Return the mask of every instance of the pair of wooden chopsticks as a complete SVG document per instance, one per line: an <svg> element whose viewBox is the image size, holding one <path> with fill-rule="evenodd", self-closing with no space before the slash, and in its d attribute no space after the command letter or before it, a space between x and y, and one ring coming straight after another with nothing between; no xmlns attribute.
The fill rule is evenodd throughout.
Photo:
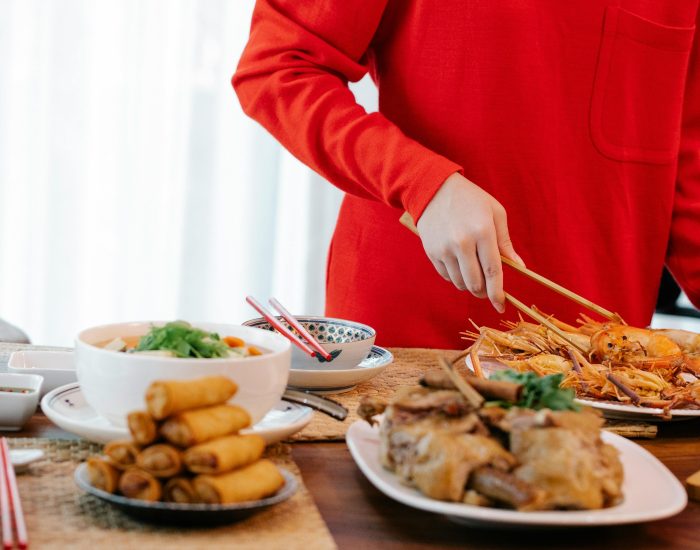
<svg viewBox="0 0 700 550"><path fill-rule="evenodd" d="M252 296L247 296L245 300L279 332L306 353L312 357L319 355L327 362L332 361L334 357L324 349L318 342L298 320L275 298L271 298L269 302L280 314L307 342L301 340Z"/></svg>
<svg viewBox="0 0 700 550"><path fill-rule="evenodd" d="M0 440L0 511L2 531L3 548L7 550L14 548L13 523L12 515L14 514L14 530L17 536L17 544L20 549L25 549L28 545L28 539L26 525L24 521L23 512L13 466L11 462L7 440L3 436Z"/></svg>
<svg viewBox="0 0 700 550"><path fill-rule="evenodd" d="M542 285L556 292L586 308L610 320L622 322L621 316L606 309L562 286L515 262L501 255L502 262L522 274L532 279ZM554 324L545 316L522 302L507 292L504 292L506 300L519 310L547 327L579 350L583 351L569 335ZM399 221L415 234L419 235L416 225L408 212L404 212Z"/></svg>

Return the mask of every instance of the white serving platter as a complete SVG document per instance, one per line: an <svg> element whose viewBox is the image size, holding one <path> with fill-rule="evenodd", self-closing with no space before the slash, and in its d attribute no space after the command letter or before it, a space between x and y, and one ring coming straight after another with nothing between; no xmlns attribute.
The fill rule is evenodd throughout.
<svg viewBox="0 0 700 550"><path fill-rule="evenodd" d="M406 505L429 512L446 515L452 520L473 526L522 528L537 527L587 527L648 522L670 517L682 511L687 503L686 491L676 477L656 458L640 446L620 436L606 432L601 433L603 441L614 446L620 453L620 459L624 467L623 502L615 506L601 510L579 511L545 511L523 512L436 500L425 496L417 490L402 484L396 475L382 467L379 458L379 432L377 426L372 427L364 421L357 421L350 426L346 436L346 441L352 456L361 471L376 488L387 496Z"/></svg>
<svg viewBox="0 0 700 550"><path fill-rule="evenodd" d="M700 410L684 409L672 409L670 418L665 416L663 409L657 408L645 407L608 401L589 399L576 398L575 401L583 405L600 410L605 418L620 420L629 420L649 422L661 422L687 420L700 417ZM484 376L488 378L495 372L507 369L508 367L494 360L486 361L481 360L481 365ZM468 369L473 372L472 359L468 356L464 359Z"/></svg>

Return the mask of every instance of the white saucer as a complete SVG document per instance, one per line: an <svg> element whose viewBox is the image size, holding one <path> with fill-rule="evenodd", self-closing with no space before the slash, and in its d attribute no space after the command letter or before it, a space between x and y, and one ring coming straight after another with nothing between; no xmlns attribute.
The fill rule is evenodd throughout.
<svg viewBox="0 0 700 550"><path fill-rule="evenodd" d="M359 384L365 382L378 375L393 362L393 355L387 350L378 346L373 346L368 355L361 363L350 369L334 370L324 369L322 362L313 368L298 369L292 368L289 376L288 385L295 388L312 390L319 393L341 393L349 391Z"/></svg>
<svg viewBox="0 0 700 550"><path fill-rule="evenodd" d="M543 511L523 512L444 501L428 498L417 490L401 483L396 475L382 467L379 458L379 428L357 420L349 428L346 435L346 441L352 456L359 468L374 486L389 497L409 506L430 512L447 515L451 519L471 526L526 527L556 527L573 526L586 527L648 522L672 516L683 510L687 503L686 491L676 477L653 455L635 443L615 434L603 432L601 436L604 442L614 446L619 452L624 471L623 492L624 500L618 505L599 510L567 511Z"/></svg>
<svg viewBox="0 0 700 550"><path fill-rule="evenodd" d="M54 389L43 397L41 404L42 411L54 423L62 429L86 439L100 443L106 443L113 440L131 438L128 429L111 425L106 418L100 416L88 405L77 382ZM303 429L313 416L313 410L308 407L282 400L259 422L252 427L241 431L241 433L256 433L263 437L268 444L280 441Z"/></svg>

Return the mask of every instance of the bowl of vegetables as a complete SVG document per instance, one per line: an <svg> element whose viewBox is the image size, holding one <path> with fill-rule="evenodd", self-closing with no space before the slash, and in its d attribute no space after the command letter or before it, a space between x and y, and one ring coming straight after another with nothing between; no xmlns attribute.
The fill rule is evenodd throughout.
<svg viewBox="0 0 700 550"><path fill-rule="evenodd" d="M248 410L253 424L258 421L280 400L286 386L291 362L290 341L275 333L254 328L227 324L147 321L122 323L92 327L79 333L75 341L75 356L77 377L88 404L113 425L125 426L127 413L143 408L143 395L152 381L163 379L192 379L212 375L225 375L237 383L238 389L231 402Z"/></svg>

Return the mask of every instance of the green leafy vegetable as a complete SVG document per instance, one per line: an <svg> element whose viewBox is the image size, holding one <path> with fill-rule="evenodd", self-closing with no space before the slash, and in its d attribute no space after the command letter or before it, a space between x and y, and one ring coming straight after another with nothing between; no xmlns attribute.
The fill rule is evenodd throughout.
<svg viewBox="0 0 700 550"><path fill-rule="evenodd" d="M492 403L506 408L513 406L538 410L545 408L553 410L569 410L578 411L581 407L574 401L575 393L571 388L559 388L563 378L563 374L556 374L540 377L532 372L518 372L511 370L505 370L494 373L490 379L517 383L523 385L523 391L520 400L516 404L502 402Z"/></svg>
<svg viewBox="0 0 700 550"><path fill-rule="evenodd" d="M164 350L172 352L175 356L183 358L219 358L228 357L231 348L221 340L217 333L209 333L193 327L185 321L173 321L161 327L154 327L139 340L139 344L134 351L143 351Z"/></svg>

